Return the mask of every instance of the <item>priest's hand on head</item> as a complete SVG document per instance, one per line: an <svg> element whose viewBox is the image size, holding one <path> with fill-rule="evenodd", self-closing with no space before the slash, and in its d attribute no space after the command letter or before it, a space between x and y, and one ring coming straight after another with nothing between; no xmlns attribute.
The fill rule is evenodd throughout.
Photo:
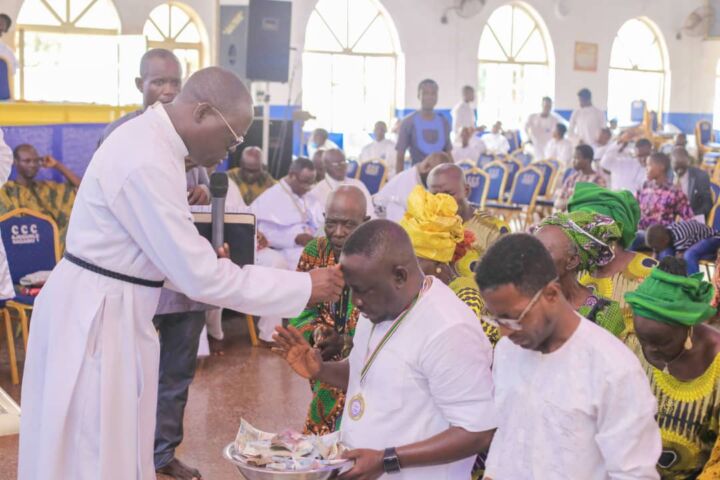
<svg viewBox="0 0 720 480"><path fill-rule="evenodd" d="M313 305L324 302L334 302L338 300L342 292L344 285L344 279L339 264L332 267L326 268L316 269L309 272L312 282L312 289L310 299L308 304Z"/></svg>
<svg viewBox="0 0 720 480"><path fill-rule="evenodd" d="M273 336L276 345L272 350L286 359L286 360L296 373L307 379L313 379L318 375L322 367L323 361L319 350L313 349L298 330L292 327L286 328L278 326Z"/></svg>
<svg viewBox="0 0 720 480"><path fill-rule="evenodd" d="M355 464L351 469L339 477L340 480L374 480L379 478L384 474L383 463L384 452L380 450L360 449L356 449L344 453L342 458L354 460Z"/></svg>

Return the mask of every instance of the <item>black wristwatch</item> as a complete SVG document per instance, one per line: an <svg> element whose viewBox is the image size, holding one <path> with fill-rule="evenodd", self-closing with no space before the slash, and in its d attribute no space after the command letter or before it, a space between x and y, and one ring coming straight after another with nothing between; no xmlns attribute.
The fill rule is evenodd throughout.
<svg viewBox="0 0 720 480"><path fill-rule="evenodd" d="M388 448L384 450L383 463L383 468L384 472L390 474L399 472L401 469L400 461L395 448Z"/></svg>

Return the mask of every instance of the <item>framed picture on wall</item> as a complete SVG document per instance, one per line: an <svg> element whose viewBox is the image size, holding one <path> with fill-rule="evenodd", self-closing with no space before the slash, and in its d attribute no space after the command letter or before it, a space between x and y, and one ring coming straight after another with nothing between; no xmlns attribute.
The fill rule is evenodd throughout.
<svg viewBox="0 0 720 480"><path fill-rule="evenodd" d="M574 61L574 70L579 71L596 72L598 63L598 44L594 43L580 42L575 42Z"/></svg>

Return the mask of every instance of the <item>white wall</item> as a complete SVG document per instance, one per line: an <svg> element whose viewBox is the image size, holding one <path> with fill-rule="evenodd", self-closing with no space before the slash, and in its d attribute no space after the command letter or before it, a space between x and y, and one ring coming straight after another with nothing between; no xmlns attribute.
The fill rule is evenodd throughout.
<svg viewBox="0 0 720 480"><path fill-rule="evenodd" d="M623 22L633 17L644 16L653 21L662 33L668 49L670 74L668 106L670 112L712 113L715 77L715 65L720 55L720 41L691 38L676 39L675 35L682 22L693 9L705 3L701 0L561 0L569 7L569 14L562 19L555 12L556 0L525 0L545 21L555 52L556 108L571 109L576 105L576 91L584 86L593 90L595 103L603 108L607 100L608 68L611 44L616 32ZM394 20L399 35L405 67L404 97L399 108L416 106L415 91L418 80L430 76L440 83L440 108L449 108L457 101L461 85L476 83L476 54L482 27L493 10L508 1L504 0L489 0L481 13L470 19L461 19L451 13L449 25L442 25L439 20L445 8L456 0L382 0L383 4ZM272 85L270 89L273 104L286 104L289 92L291 104L300 104L301 70L301 55L305 26L316 0L292 0L293 15L291 64L294 68L295 78L291 89L286 85ZM164 0L115 0L122 22L123 33L139 34L149 11ZM211 58L215 58L218 0L184 0L186 4L195 10L209 33ZM599 43L599 64L597 73L573 71L574 41ZM15 19L23 0L3 0L2 10ZM228 3L245 3L247 0L228 0Z"/></svg>

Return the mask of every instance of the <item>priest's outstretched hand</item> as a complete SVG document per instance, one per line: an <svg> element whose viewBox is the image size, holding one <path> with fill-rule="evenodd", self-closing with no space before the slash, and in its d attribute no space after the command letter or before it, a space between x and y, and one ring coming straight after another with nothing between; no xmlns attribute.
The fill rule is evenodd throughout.
<svg viewBox="0 0 720 480"><path fill-rule="evenodd" d="M311 347L299 331L293 327L286 328L278 326L273 336L277 346L272 350L282 356L283 356L296 373L307 379L313 379L318 375L322 367L323 362L320 351Z"/></svg>
<svg viewBox="0 0 720 480"><path fill-rule="evenodd" d="M307 305L313 305L324 302L336 302L340 297L344 284L344 279L339 264L331 267L316 269L309 272L312 282L312 289L310 299Z"/></svg>

